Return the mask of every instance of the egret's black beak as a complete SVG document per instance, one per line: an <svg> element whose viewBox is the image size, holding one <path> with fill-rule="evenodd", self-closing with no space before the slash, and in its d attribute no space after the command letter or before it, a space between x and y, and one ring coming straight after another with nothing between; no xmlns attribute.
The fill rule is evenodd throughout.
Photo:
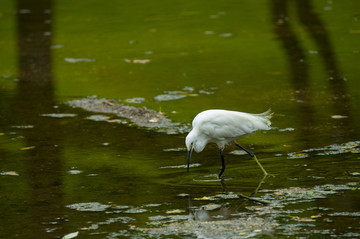
<svg viewBox="0 0 360 239"><path fill-rule="evenodd" d="M187 172L189 172L190 158L191 160L192 148L193 150L192 146L191 146L187 153Z"/></svg>

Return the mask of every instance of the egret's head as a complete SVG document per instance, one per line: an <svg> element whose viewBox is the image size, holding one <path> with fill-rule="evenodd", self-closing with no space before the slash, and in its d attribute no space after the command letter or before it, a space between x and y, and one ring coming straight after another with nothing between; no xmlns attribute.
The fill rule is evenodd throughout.
<svg viewBox="0 0 360 239"><path fill-rule="evenodd" d="M208 142L208 140L205 135L199 132L198 130L194 129L191 131L190 131L185 140L185 141L187 148L188 151L191 151L192 149L199 153L199 152L203 151L203 150Z"/></svg>
<svg viewBox="0 0 360 239"><path fill-rule="evenodd" d="M187 153L188 163L188 170L189 172L189 167L192 151L194 150L197 152L201 152L205 147L208 141L204 134L201 134L198 130L194 129L186 136L185 143L187 148L188 154Z"/></svg>
<svg viewBox="0 0 360 239"><path fill-rule="evenodd" d="M193 131L189 131L191 132L186 136L185 143L188 151L192 150L192 149L194 142L194 136Z"/></svg>

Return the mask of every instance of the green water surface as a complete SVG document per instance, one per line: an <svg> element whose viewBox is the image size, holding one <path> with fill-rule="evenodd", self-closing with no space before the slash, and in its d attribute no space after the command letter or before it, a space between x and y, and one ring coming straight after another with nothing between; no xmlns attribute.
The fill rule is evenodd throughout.
<svg viewBox="0 0 360 239"><path fill-rule="evenodd" d="M196 238L202 235L195 230L186 232L166 229L167 223L188 223L190 208L212 203L231 209L231 213L214 210L212 220L230 220L251 217L277 223L270 230L234 231L237 237L290 238L332 236L355 238L360 236L360 143L359 135L360 69L360 2L356 0L293 0L160 1L38 0L1 0L0 6L0 178L1 238L61 238L69 233L78 232L77 238L145 238L157 237ZM274 113L271 130L242 138L238 142L253 151L267 171L275 176L264 179L261 170L249 156L231 153L238 149L231 145L225 149L226 168L223 183L216 179L221 163L217 147L211 144L201 153L192 155L193 167L186 173L185 133L168 134L134 126L106 121L94 121L87 118L95 113L69 107L65 102L95 95L119 103L161 111L173 121L188 126L196 114L203 110L216 108L259 113L271 108ZM241 199L211 199L220 193L249 195L259 186L258 198L272 202L273 206L264 206ZM150 233L153 228L163 228L164 233ZM58 117L43 116L54 112ZM212 234L213 238L226 238Z"/></svg>

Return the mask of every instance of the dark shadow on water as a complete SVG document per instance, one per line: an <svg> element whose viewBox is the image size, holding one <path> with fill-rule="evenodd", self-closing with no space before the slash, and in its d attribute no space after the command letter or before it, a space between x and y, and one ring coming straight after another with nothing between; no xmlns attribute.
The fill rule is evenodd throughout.
<svg viewBox="0 0 360 239"><path fill-rule="evenodd" d="M42 121L40 114L52 112L55 102L52 76L51 57L52 5L52 0L17 0L16 4L18 51L19 81L17 87L17 93L15 97L13 110L14 120L13 124L20 125L30 125L34 128L24 130L20 133L24 136L24 143L33 149L23 151L23 160L26 166L26 175L29 187L29 192L27 205L29 214L27 225L28 225L27 238L46 238L63 235L60 231L63 215L62 168L61 147L62 135L56 130L57 126L55 121Z"/></svg>
<svg viewBox="0 0 360 239"><path fill-rule="evenodd" d="M318 15L314 11L310 0L298 0L294 1L280 0L271 0L272 22L274 27L274 31L286 54L289 64L292 84L294 89L295 99L298 105L298 113L301 124L299 127L300 132L299 140L304 142L306 148L312 146L318 139L313 136L316 124L315 110L313 106L313 95L318 93L312 91L310 85L309 62L306 58L306 54L296 33L293 27L295 17L289 15L289 4L294 4L299 21L318 48L318 54L322 61L328 78L327 79L332 96L333 115L342 115L348 117L334 123L333 128L333 133L334 143L342 143L347 141L349 136L355 136L351 120L351 114L350 101L346 86L346 82L343 77L338 65L335 53L325 26Z"/></svg>

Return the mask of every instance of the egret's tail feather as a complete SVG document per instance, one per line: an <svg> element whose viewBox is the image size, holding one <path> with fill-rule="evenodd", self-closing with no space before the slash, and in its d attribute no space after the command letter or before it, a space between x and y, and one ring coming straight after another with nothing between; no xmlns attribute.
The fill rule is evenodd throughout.
<svg viewBox="0 0 360 239"><path fill-rule="evenodd" d="M258 114L252 114L260 120L257 124L257 129L260 129L267 130L271 128L271 123L270 119L272 118L273 114L273 112L271 112L271 109L268 109L268 110L262 113Z"/></svg>
<svg viewBox="0 0 360 239"><path fill-rule="evenodd" d="M273 115L273 112L271 112L271 109L268 109L268 110L262 113L256 115L264 117L267 119L271 119Z"/></svg>

